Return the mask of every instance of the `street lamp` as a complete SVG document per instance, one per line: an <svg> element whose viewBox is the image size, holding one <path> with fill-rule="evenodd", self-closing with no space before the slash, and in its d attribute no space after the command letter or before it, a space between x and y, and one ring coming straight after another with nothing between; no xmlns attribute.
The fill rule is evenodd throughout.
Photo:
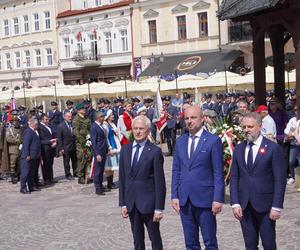
<svg viewBox="0 0 300 250"><path fill-rule="evenodd" d="M177 83L178 73L176 69L174 72L175 77L176 89L176 94L178 94L178 81Z"/></svg>
<svg viewBox="0 0 300 250"><path fill-rule="evenodd" d="M164 61L164 55L162 51L160 55L158 58L154 57L156 56L152 53L150 60L150 63L154 65L156 69L156 74L158 78L158 85L160 90L160 81L161 83L160 76L160 66ZM157 60L155 59L159 59Z"/></svg>
<svg viewBox="0 0 300 250"><path fill-rule="evenodd" d="M25 88L28 87L28 83L30 82L31 78L31 72L29 68L25 71L23 68L22 74L23 82L23 87L24 101L24 105L26 108L26 101Z"/></svg>

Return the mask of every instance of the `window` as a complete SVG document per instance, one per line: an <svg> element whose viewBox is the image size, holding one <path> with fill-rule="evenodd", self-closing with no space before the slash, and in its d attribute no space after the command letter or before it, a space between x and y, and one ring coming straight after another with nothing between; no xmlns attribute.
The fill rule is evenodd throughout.
<svg viewBox="0 0 300 250"><path fill-rule="evenodd" d="M111 32L105 32L104 34L105 38L106 52L107 53L112 53L112 43L111 36Z"/></svg>
<svg viewBox="0 0 300 250"><path fill-rule="evenodd" d="M34 31L39 31L40 30L39 15L38 13L34 13L33 15L34 23Z"/></svg>
<svg viewBox="0 0 300 250"><path fill-rule="evenodd" d="M35 52L35 60L36 66L41 66L42 65L41 60L41 53L40 49L36 49Z"/></svg>
<svg viewBox="0 0 300 250"><path fill-rule="evenodd" d="M77 37L77 52L76 50L77 56L78 56L82 57L83 55L83 46L82 41L82 37L81 35Z"/></svg>
<svg viewBox="0 0 300 250"><path fill-rule="evenodd" d="M2 70L2 58L0 54L0 70Z"/></svg>
<svg viewBox="0 0 300 250"><path fill-rule="evenodd" d="M198 17L199 29L199 35L200 37L204 36L208 36L208 28L207 13L205 12L201 13L198 13Z"/></svg>
<svg viewBox="0 0 300 250"><path fill-rule="evenodd" d="M177 19L178 35L178 40L183 40L187 38L186 25L186 16L178 16Z"/></svg>
<svg viewBox="0 0 300 250"><path fill-rule="evenodd" d="M9 36L9 23L8 19L4 19L6 20L3 20L4 30L4 36Z"/></svg>
<svg viewBox="0 0 300 250"><path fill-rule="evenodd" d="M47 48L46 51L47 61L47 65L51 66L52 64L53 66L53 60L52 49L51 48Z"/></svg>
<svg viewBox="0 0 300 250"><path fill-rule="evenodd" d="M47 11L45 13L44 11L45 23L45 29L47 30L51 28L51 24L50 13L51 12Z"/></svg>
<svg viewBox="0 0 300 250"><path fill-rule="evenodd" d="M86 9L88 8L88 4L87 0L84 0L83 3L83 8Z"/></svg>
<svg viewBox="0 0 300 250"><path fill-rule="evenodd" d="M25 58L25 62L27 67L30 67L31 65L30 51L29 50L25 50L24 52Z"/></svg>
<svg viewBox="0 0 300 250"><path fill-rule="evenodd" d="M24 33L28 33L29 31L29 22L28 15L24 15L23 18L24 32Z"/></svg>
<svg viewBox="0 0 300 250"><path fill-rule="evenodd" d="M5 56L6 54L6 68L7 70L11 69L11 58L10 53L6 53Z"/></svg>
<svg viewBox="0 0 300 250"><path fill-rule="evenodd" d="M96 34L91 34L89 35L90 41L90 52L91 56L90 54L92 60L98 59L97 58L97 39L96 41L97 37Z"/></svg>
<svg viewBox="0 0 300 250"><path fill-rule="evenodd" d="M14 19L13 17L14 29L14 33L15 35L19 34L19 20L16 16Z"/></svg>
<svg viewBox="0 0 300 250"><path fill-rule="evenodd" d="M21 66L21 61L20 52L15 52L15 64L16 68L20 68Z"/></svg>
<svg viewBox="0 0 300 250"><path fill-rule="evenodd" d="M157 43L157 33L156 20L150 20L152 21L148 21L149 29L149 40L150 44L155 43Z"/></svg>
<svg viewBox="0 0 300 250"><path fill-rule="evenodd" d="M95 6L100 6L101 4L101 0L95 0Z"/></svg>
<svg viewBox="0 0 300 250"><path fill-rule="evenodd" d="M63 39L64 43L64 48L65 58L70 58L70 40L69 38L65 38Z"/></svg>
<svg viewBox="0 0 300 250"><path fill-rule="evenodd" d="M128 51L128 39L127 30L120 30L121 41L122 47L122 51Z"/></svg>

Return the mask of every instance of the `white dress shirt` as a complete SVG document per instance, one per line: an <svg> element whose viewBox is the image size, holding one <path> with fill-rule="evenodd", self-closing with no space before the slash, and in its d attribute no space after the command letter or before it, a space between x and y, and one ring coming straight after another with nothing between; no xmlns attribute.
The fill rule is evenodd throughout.
<svg viewBox="0 0 300 250"><path fill-rule="evenodd" d="M52 135L52 133L51 128L47 126L47 125L42 122L40 123L47 128L51 135Z"/></svg>
<svg viewBox="0 0 300 250"><path fill-rule="evenodd" d="M194 151L197 147L198 143L203 131L203 127L193 136L195 136ZM193 137L190 133L188 141L188 155L190 158L190 152L192 141L192 137Z"/></svg>
<svg viewBox="0 0 300 250"><path fill-rule="evenodd" d="M136 145L138 144L140 145L138 159L138 161L140 157L145 145L147 141L147 138L145 141L138 143L135 141L133 143L132 148L133 146L132 151L131 162L131 166L132 164L135 152L137 148Z"/></svg>
<svg viewBox="0 0 300 250"><path fill-rule="evenodd" d="M253 151L253 163L254 163L259 149L261 145L263 138L263 137L261 134L253 143L252 149ZM249 151L250 146L249 145L248 143L245 150L245 161L247 165L247 159ZM233 203L232 208L239 207L240 207L240 204L234 204ZM278 211L279 211L280 213L281 209L274 207L272 207L273 210Z"/></svg>

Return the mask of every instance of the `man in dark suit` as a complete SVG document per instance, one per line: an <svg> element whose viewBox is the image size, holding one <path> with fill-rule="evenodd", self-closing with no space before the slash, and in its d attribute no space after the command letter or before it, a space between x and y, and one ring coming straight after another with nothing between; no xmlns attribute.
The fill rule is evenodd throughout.
<svg viewBox="0 0 300 250"><path fill-rule="evenodd" d="M54 101L52 101L51 103L52 111L51 109L48 113L49 120L49 124L52 130L54 135L56 135L56 131L57 127L63 120L62 111L61 113L58 109L58 103Z"/></svg>
<svg viewBox="0 0 300 250"><path fill-rule="evenodd" d="M20 180L21 184L20 193L27 194L33 191L39 190L33 186L33 180L34 176L38 170L41 153L41 144L39 135L37 130L38 128L38 120L34 118L30 118L28 122L29 127L25 130L23 136L23 140L21 152L21 175ZM28 188L29 189L25 188L27 183Z"/></svg>
<svg viewBox="0 0 300 250"><path fill-rule="evenodd" d="M76 148L76 138L74 134L73 135L72 122L72 113L70 112L65 112L64 116L64 120L57 128L57 145L59 154L63 156L63 160L65 175L66 179L70 180L73 179L70 172L70 160L71 160L73 172L73 175L75 178L76 174L77 163Z"/></svg>
<svg viewBox="0 0 300 250"><path fill-rule="evenodd" d="M180 214L184 233L186 248L190 250L195 249L200 249L199 234L199 226L201 229L202 236L206 249L214 250L218 249L216 234L216 214L221 212L224 199L223 155L223 146L219 137L210 133L203 128L203 115L201 109L197 106L189 106L184 112L184 117L189 133L186 133L177 139L175 154L173 159L172 180L172 189L171 191L172 205L175 211Z"/></svg>
<svg viewBox="0 0 300 250"><path fill-rule="evenodd" d="M90 133L92 145L94 160L96 163L94 173L94 177L93 179L97 195L105 195L105 189L102 184L103 180L103 176L105 164L106 157L108 152L108 147L105 129L103 126L104 118L104 113L98 110L95 114L95 122L92 124Z"/></svg>
<svg viewBox="0 0 300 250"><path fill-rule="evenodd" d="M47 115L43 114L41 117L41 121L40 122L38 131L40 136L41 144L41 154L43 162L42 165L42 171L44 182L47 185L51 184L55 182L53 178L53 164L56 151L56 139L53 133L53 132L49 126L49 118Z"/></svg>
<svg viewBox="0 0 300 250"><path fill-rule="evenodd" d="M275 221L281 217L281 212L283 205L286 182L286 168L283 153L280 146L261 135L261 127L262 121L260 115L253 112L245 115L241 124L247 140L237 146L234 151L231 171L230 190L231 203L234 216L240 221L246 248L248 250L258 250L259 236L260 235L264 249L269 250L276 250L276 242Z"/></svg>
<svg viewBox="0 0 300 250"><path fill-rule="evenodd" d="M151 123L147 117L143 116L139 116L133 119L132 127L133 129L134 142L122 146L121 153L120 152L119 179L120 184L119 191L119 204L121 207L121 214L124 219L129 216L134 240L134 248L137 250L145 250L144 235L144 225L146 225L151 242L153 250L163 249L162 241L159 229L159 223L163 216L162 212L164 208L166 192L165 180L163 166L164 159L160 148L151 143L147 140L151 127Z"/></svg>

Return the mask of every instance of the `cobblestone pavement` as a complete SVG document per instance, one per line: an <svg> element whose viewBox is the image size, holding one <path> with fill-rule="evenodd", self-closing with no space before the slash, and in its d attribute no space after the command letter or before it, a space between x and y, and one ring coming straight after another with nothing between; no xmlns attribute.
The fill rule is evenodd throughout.
<svg viewBox="0 0 300 250"><path fill-rule="evenodd" d="M56 185L28 195L19 194L19 185L13 185L4 181L0 181L0 249L35 249L55 250L62 249L86 249L125 250L132 249L132 238L129 221L121 218L118 203L118 192L115 190L105 196L95 196L93 185L79 185L76 180L68 181L63 178L63 172L62 159L55 159L55 175L59 181ZM300 195L293 187L289 186L286 193L285 206L282 219L277 222L277 241L279 250L295 250L300 249ZM166 208L161 226L162 236L165 249L184 249L184 240L179 217L172 209L170 205L170 183L172 158L168 157L165 161L165 169L168 193L166 203ZM239 223L233 218L230 206L226 204L221 215L217 216L218 226L218 238L220 249L229 250L239 250L244 248L240 227ZM146 236L147 249L151 249L147 234Z"/></svg>

